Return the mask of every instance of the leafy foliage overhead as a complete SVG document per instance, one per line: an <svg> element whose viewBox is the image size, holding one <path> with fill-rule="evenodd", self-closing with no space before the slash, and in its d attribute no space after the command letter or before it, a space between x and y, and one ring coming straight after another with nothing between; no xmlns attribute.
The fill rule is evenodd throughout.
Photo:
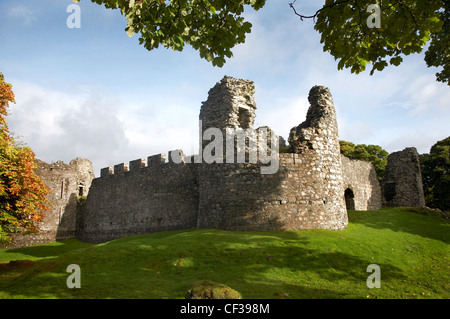
<svg viewBox="0 0 450 319"><path fill-rule="evenodd" d="M171 48L175 51L182 51L185 45L189 44L200 53L200 56L213 64L220 67L225 63L225 58L232 57L232 48L236 45L245 41L246 34L251 32L251 23L243 19L242 14L247 4L257 11L264 6L266 0L152 0L90 0L111 9L120 9L128 22L126 30L130 36L136 33L140 35L139 41L148 50L156 49L161 45L167 48Z"/></svg>
<svg viewBox="0 0 450 319"><path fill-rule="evenodd" d="M323 50L328 52L338 61L338 69L350 68L352 73L359 73L365 70L368 64L372 63L371 75L376 70L381 71L390 64L397 66L403 62L403 56L422 52L427 44L431 39L431 43L426 53L425 59L427 66L442 67L441 71L436 74L437 80L450 85L450 63L449 10L450 2L445 0L350 0L326 0L324 5L312 15L308 16L299 13L294 6L295 1L290 5L294 12L301 20L310 18L315 20L315 28L321 35L321 42L324 46ZM374 12L366 9L372 4L378 4L380 9L380 27L370 28L367 22Z"/></svg>

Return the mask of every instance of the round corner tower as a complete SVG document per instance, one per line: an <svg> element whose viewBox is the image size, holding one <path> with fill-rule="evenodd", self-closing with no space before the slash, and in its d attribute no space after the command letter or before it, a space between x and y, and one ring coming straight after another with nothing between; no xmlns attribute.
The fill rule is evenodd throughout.
<svg viewBox="0 0 450 319"><path fill-rule="evenodd" d="M337 120L335 108L332 96L330 90L324 86L315 86L310 90L308 98L310 106L307 112L306 120L298 126L291 129L289 137L290 152L297 154L310 167L308 175L312 177L308 184L316 184L315 197L322 195L323 205L318 201L318 208L324 212L323 218L327 220L327 228L334 229L345 229L348 223L348 219L344 196L342 165L341 160Z"/></svg>

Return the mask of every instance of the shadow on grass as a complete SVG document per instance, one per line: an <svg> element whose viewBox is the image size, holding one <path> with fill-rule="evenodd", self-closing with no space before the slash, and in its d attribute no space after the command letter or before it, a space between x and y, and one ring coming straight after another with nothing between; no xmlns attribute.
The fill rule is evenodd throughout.
<svg viewBox="0 0 450 319"><path fill-rule="evenodd" d="M377 229L389 229L396 232L403 232L427 238L441 241L445 243L450 243L450 223L442 218L431 216L427 216L420 213L420 208L390 208L388 209L381 209L377 211L348 211L349 222Z"/></svg>
<svg viewBox="0 0 450 319"><path fill-rule="evenodd" d="M0 250L4 257L14 261L15 255L20 256L20 259L25 259L28 257L26 256L35 257L31 259L57 257L65 253L78 249L88 247L93 245L89 243L84 243L74 239L70 239L68 240L58 241L48 244L19 248ZM9 254L12 257L8 257ZM1 257L0 260L1 263Z"/></svg>
<svg viewBox="0 0 450 319"><path fill-rule="evenodd" d="M182 298L192 283L198 280L208 280L225 284L238 291L246 298L359 298L369 275L365 270L373 261L364 249L362 254L347 245L355 242L338 240L339 236L328 236L332 231L304 232L298 231L256 232L225 231L212 229L194 230L196 229L142 235L118 239L99 245L86 244L70 240L48 245L8 250L5 254L14 253L48 259L36 261L35 266L0 271L0 297L2 291L8 292L6 297L39 298ZM438 218L422 215L403 209L382 210L367 212L349 211L350 223L378 229L389 229L395 232L402 232L449 243L449 224ZM383 282L401 281L410 277L411 273L406 274L393 263L386 262L381 265ZM81 289L68 289L65 281L69 275L66 271L67 265L77 263L81 268ZM365 231L362 226L358 231Z"/></svg>
<svg viewBox="0 0 450 319"><path fill-rule="evenodd" d="M235 281L233 288L238 290L247 298L272 298L283 297L284 292L295 298L333 298L348 297L353 293L349 291L345 292L338 285L348 284L352 287L357 286L361 287L366 286L366 281L369 274L366 271L367 267L373 261L361 256L356 256L335 250L327 251L326 247L322 249L309 249L309 240L294 232L287 232L277 236L272 234L270 239L254 239L254 247L244 248L232 247L229 242L217 245L214 250L223 252L219 255L207 255L201 266L212 270L222 264L226 264L230 269L230 275L234 273ZM386 263L379 265L383 270L383 281L397 280L406 278L401 269ZM220 276L211 271L208 275L210 280L221 280ZM227 284L232 285L229 281Z"/></svg>
<svg viewBox="0 0 450 319"><path fill-rule="evenodd" d="M39 261L36 265L12 278L8 278L8 273L0 274L7 279L0 288L12 296L21 296L25 298L45 298L49 296L59 298L183 298L192 283L198 280L208 280L225 284L240 292L244 298L347 298L356 296L351 288L365 286L368 275L366 268L371 262L360 256L351 255L335 249L328 251L327 247L314 249L309 246L310 239L297 232L292 231L280 232L232 232L212 230L200 230L198 231L178 231L161 234L144 235L120 239L68 254L62 255L58 258ZM66 266L72 263L78 264L81 269L81 289L69 289L66 285ZM389 264L382 264L384 282L393 278L400 279L405 277L401 270ZM349 284L346 289L340 286Z"/></svg>

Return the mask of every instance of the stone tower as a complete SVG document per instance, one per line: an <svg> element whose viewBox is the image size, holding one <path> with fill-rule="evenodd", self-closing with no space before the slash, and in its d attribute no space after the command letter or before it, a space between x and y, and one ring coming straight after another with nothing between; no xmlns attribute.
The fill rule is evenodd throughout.
<svg viewBox="0 0 450 319"><path fill-rule="evenodd" d="M35 171L38 176L42 179L51 192L47 196L51 205L49 210L45 212L45 217L43 221L40 225L41 230L38 234L16 235L13 244L9 248L21 247L47 243L57 240L62 240L76 237L75 236L77 226L78 198L87 196L93 179L94 180L93 165L89 160L82 158L75 158L68 164L61 161L49 164L39 160L37 162L38 166Z"/></svg>
<svg viewBox="0 0 450 319"><path fill-rule="evenodd" d="M384 205L392 207L398 207L402 206L409 207L421 207L425 206L425 202L422 183L422 179L418 151L413 147L409 147L402 151L391 153L388 157L388 162L386 169L385 176L382 183L383 187Z"/></svg>
<svg viewBox="0 0 450 319"><path fill-rule="evenodd" d="M324 208L327 213L326 219L329 219L330 225L335 224L330 228L342 229L346 227L347 223L347 215L344 197L342 170L336 113L332 96L329 89L323 86L315 86L310 90L308 98L310 106L307 112L306 120L298 126L291 129L288 140L290 145L290 152L301 154L311 167L309 175L314 176L313 181L321 186L316 189L316 193L321 195L323 199Z"/></svg>
<svg viewBox="0 0 450 319"><path fill-rule="evenodd" d="M343 191L340 153L335 110L329 90L323 87L315 87L311 90L309 99L311 104L306 121L291 130L290 142L294 146L292 154L279 154L279 168L276 173L265 175L260 173L261 163L220 163L204 164L199 166L199 195L198 228L216 228L230 230L269 230L292 229L310 229L314 228L343 230L348 223ZM210 90L208 100L203 103L200 114L204 130L211 127L215 127L221 130L228 128L252 128L255 116L254 87L252 82L226 77ZM270 128L264 128L272 134Z"/></svg>
<svg viewBox="0 0 450 319"><path fill-rule="evenodd" d="M215 85L209 92L208 100L202 103L199 119L202 121L203 130L212 127L221 129L228 128L241 128L245 129L253 127L255 116L256 104L254 100L254 90L255 92L254 82L246 80L236 79L226 75L222 80Z"/></svg>

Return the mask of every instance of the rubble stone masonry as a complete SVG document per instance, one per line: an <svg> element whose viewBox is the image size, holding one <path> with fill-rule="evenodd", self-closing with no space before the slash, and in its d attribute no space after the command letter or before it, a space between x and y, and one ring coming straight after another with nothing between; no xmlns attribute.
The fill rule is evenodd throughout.
<svg viewBox="0 0 450 319"><path fill-rule="evenodd" d="M122 237L146 233L195 228L212 228L247 231L318 229L343 230L348 225L347 209L368 210L381 208L383 197L386 205L424 206L417 151L410 149L390 155L385 179L381 186L372 163L352 160L341 156L335 107L329 88L316 86L310 90L308 99L310 104L305 121L290 130L289 141L289 153L275 153L272 148L281 139L268 127L257 128L254 132L268 131L269 141L263 140L270 147L271 165L276 165L273 173L262 175L262 168L270 164L261 160L261 141L258 136L256 144L248 143L245 149L247 160L252 146L258 146L257 160L241 162L225 160L226 155L212 162L199 155L187 156L180 150L159 154L102 169L100 177L93 179L91 161L78 158L69 164L59 162L52 164L40 163L39 174L51 190L49 198L53 205L43 225L43 233L38 237L23 236L18 242L18 246L75 237L83 241L98 243ZM211 128L223 133L236 129L253 130L256 106L254 82L225 77L211 89L207 100L201 104L200 116L200 151L211 142L202 133ZM77 197L88 196L82 205L77 204Z"/></svg>

